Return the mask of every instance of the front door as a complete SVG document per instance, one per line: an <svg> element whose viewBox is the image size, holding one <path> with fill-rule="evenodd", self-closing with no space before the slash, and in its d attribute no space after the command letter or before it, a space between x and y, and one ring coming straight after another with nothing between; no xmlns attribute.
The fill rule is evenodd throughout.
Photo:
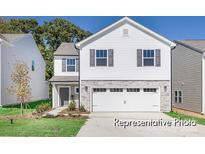
<svg viewBox="0 0 205 154"><path fill-rule="evenodd" d="M63 88L60 88L60 106L68 105L69 99L69 88L65 87L61 87Z"/></svg>

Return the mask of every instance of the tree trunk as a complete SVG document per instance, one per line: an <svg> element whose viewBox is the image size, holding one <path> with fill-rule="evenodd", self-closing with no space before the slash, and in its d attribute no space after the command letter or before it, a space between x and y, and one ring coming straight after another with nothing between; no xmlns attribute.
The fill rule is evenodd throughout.
<svg viewBox="0 0 205 154"><path fill-rule="evenodd" d="M21 102L21 116L23 116L23 102Z"/></svg>

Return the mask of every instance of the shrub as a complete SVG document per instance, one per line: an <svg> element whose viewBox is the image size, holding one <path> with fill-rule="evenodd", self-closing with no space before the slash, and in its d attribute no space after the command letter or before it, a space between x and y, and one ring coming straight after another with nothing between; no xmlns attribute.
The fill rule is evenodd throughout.
<svg viewBox="0 0 205 154"><path fill-rule="evenodd" d="M76 103L73 101L71 101L68 106L68 108L70 111L74 111L76 108Z"/></svg>
<svg viewBox="0 0 205 154"><path fill-rule="evenodd" d="M37 106L36 109L37 113L40 113L50 110L51 108L49 104L41 104Z"/></svg>
<svg viewBox="0 0 205 154"><path fill-rule="evenodd" d="M81 105L79 110L81 111L79 112L86 112L86 110L84 106L85 105Z"/></svg>

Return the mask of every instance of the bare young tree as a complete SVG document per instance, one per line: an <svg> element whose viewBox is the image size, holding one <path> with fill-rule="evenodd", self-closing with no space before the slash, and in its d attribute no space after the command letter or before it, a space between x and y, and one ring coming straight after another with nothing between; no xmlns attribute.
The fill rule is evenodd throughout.
<svg viewBox="0 0 205 154"><path fill-rule="evenodd" d="M29 73L29 68L26 64L26 63L22 61L18 61L14 64L13 65L13 70L11 74L11 82L12 80L10 87L8 89L9 93L16 96L17 102L20 102L21 104L21 115L23 115L23 107L24 103L30 100L31 96L30 79L31 79Z"/></svg>

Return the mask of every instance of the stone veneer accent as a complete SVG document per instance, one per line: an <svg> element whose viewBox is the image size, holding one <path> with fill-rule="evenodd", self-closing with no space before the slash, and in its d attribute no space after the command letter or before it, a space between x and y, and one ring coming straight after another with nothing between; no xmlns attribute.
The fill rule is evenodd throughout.
<svg viewBox="0 0 205 154"><path fill-rule="evenodd" d="M160 87L160 97L161 95L160 102L160 111L163 112L167 112L171 111L171 82L169 81L127 81L124 80L116 81L111 80L107 81L103 80L98 81L94 80L90 81L91 80L82 80L81 83L81 93L80 95L81 99L81 103L88 111L92 111L91 105L92 103L92 88L128 88L132 87L141 88L153 88ZM167 87L166 93L164 86L168 86ZM87 91L86 89L87 86Z"/></svg>

